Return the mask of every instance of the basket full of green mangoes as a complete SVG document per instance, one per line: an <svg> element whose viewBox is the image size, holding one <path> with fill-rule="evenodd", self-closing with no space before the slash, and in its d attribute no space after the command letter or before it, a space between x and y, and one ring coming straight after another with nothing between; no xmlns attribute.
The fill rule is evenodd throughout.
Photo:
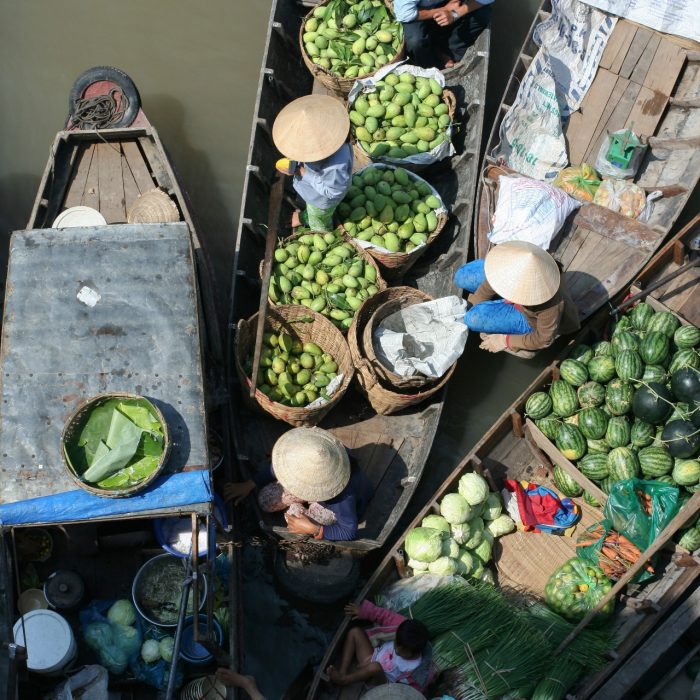
<svg viewBox="0 0 700 700"><path fill-rule="evenodd" d="M448 213L437 191L421 177L403 168L380 164L373 164L356 173L343 202L338 206L337 215L344 230L362 247L385 268L388 277L396 277L406 272L434 240L443 228L448 218Z"/></svg>
<svg viewBox="0 0 700 700"><path fill-rule="evenodd" d="M450 156L455 152L451 142L453 120L456 107L456 99L453 93L445 88L444 77L437 69L423 69L409 64L386 67L372 77L359 80L348 95L349 113L357 163L367 159L402 165L426 166Z"/></svg>
<svg viewBox="0 0 700 700"><path fill-rule="evenodd" d="M380 68L400 60L404 53L403 29L390 8L383 0L326 0L313 9L305 18L300 29L300 44L302 58L314 77L327 88L342 97L346 97L356 79L371 75Z"/></svg>

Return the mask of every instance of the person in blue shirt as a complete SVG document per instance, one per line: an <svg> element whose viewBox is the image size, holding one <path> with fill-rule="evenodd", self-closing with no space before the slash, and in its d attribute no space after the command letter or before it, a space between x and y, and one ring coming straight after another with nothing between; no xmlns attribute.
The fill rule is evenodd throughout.
<svg viewBox="0 0 700 700"><path fill-rule="evenodd" d="M373 493L372 485L366 475L355 466L342 443L329 432L315 428L293 428L280 437L273 447L271 463L256 473L252 479L242 482L224 484L224 500L238 502L257 488L260 507L265 512L284 511L288 529L291 533L311 535L317 539L345 541L357 538L359 520Z"/></svg>
<svg viewBox="0 0 700 700"><path fill-rule="evenodd" d="M341 101L329 96L317 95L308 95L295 100L283 108L275 120L272 131L273 141L284 158L277 162L278 170L294 177L294 190L304 200L306 207L300 218L296 216L291 225L304 224L313 230L328 231L333 229L333 214L337 206L342 200L351 184L353 160L351 147L347 142L350 124L347 112Z"/></svg>
<svg viewBox="0 0 700 700"><path fill-rule="evenodd" d="M397 19L402 22L407 52L413 64L426 68L434 67L449 68L462 59L468 47L472 45L489 22L493 0L394 0L394 9Z"/></svg>

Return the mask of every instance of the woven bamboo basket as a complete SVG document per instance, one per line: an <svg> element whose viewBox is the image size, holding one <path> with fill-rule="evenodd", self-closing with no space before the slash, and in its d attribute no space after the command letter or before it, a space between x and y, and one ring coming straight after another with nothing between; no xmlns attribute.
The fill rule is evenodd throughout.
<svg viewBox="0 0 700 700"><path fill-rule="evenodd" d="M387 284L383 278L379 267L377 263L369 253L364 249L340 227L340 231L343 237L344 241L353 246L358 252L364 261L372 266L376 272L376 280L375 284L380 292L387 288ZM293 234L284 239L286 243L294 240L308 232L304 231ZM259 274L262 280L264 263L262 259L259 264ZM278 305L268 297L269 305L278 306ZM341 330L342 333L347 333L347 330ZM299 304L303 308L307 308L300 304ZM324 233L322 232L312 232L315 233Z"/></svg>
<svg viewBox="0 0 700 700"><path fill-rule="evenodd" d="M425 244L408 253L404 252L390 253L381 251L375 248L369 248L363 249L377 261L381 264L385 277L392 281L399 281L404 274L408 271L427 250L430 245L444 228L450 216L445 212L440 212L437 217L437 225L435 230L431 232ZM378 163L373 166L380 169L395 169L401 166L392 166ZM413 180L420 180L429 185L423 178L409 171L409 178ZM431 187L435 196L442 200L438 192ZM349 235L341 225L340 227L346 235Z"/></svg>
<svg viewBox="0 0 700 700"><path fill-rule="evenodd" d="M356 380L361 393L366 396L374 410L381 415L390 415L425 401L445 386L453 374L456 363L435 383L422 390L395 390L383 381L376 371L377 359L373 362L366 357L363 346L364 328L378 308L388 301L402 298L406 293L406 287L393 287L377 294L366 301L358 311L348 332L348 343L352 360L356 369Z"/></svg>
<svg viewBox="0 0 700 700"><path fill-rule="evenodd" d="M299 45L302 58L306 66L314 78L319 81L322 85L334 94L345 99L358 78L347 78L335 75L328 70L314 63L308 55L304 44L303 37L306 21L311 18L316 8L328 4L331 0L321 0L304 18L301 24L299 34ZM402 43L395 57L385 65L392 65L402 60L405 55L405 42L402 38ZM393 3L384 2L389 10L393 13ZM368 78L375 74L378 69L361 77Z"/></svg>
<svg viewBox="0 0 700 700"><path fill-rule="evenodd" d="M341 385L327 402L315 408L285 406L270 399L257 388L254 399L250 397L251 380L246 374L243 366L246 358L253 352L258 319L257 313L247 320L241 319L238 324L234 350L237 373L242 386L245 400L254 408L260 409L276 418L296 427L307 427L317 425L329 411L338 403L346 391L354 375L354 367L348 346L341 332L325 317L303 306L287 305L268 308L265 320L266 327L276 333L283 331L302 342L314 342L333 357L338 366L338 373L344 375Z"/></svg>

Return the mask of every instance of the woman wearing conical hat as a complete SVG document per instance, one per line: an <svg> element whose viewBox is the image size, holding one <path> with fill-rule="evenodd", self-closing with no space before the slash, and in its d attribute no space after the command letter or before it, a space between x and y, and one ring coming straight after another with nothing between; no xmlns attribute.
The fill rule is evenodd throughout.
<svg viewBox="0 0 700 700"><path fill-rule="evenodd" d="M244 482L230 483L224 486L225 502L234 499L236 503L258 487L258 503L264 512L286 511L284 515L290 533L313 535L317 539L336 540L336 541L356 539L359 519L372 496L372 485L364 473L351 467L351 460L343 444L327 430L315 428L295 428L283 434L273 446L271 463L256 473L253 479Z"/></svg>
<svg viewBox="0 0 700 700"><path fill-rule="evenodd" d="M306 207L299 220L293 219L292 225L303 224L314 230L328 231L333 229L333 213L344 197L351 183L352 171L352 150L347 141L350 124L346 109L340 101L330 96L309 95L295 100L282 109L273 123L272 135L275 145L284 157L277 165L279 170L293 176L295 192L304 200Z"/></svg>
<svg viewBox="0 0 700 700"><path fill-rule="evenodd" d="M472 306L465 315L464 321L470 330L482 333L481 348L493 352L505 351L525 357L532 357L535 351L548 347L558 336L576 331L580 326L577 310L568 292L564 279L554 258L541 248L526 241L509 241L492 248L483 260L476 260L462 266L455 275L455 285L471 293L467 300Z"/></svg>

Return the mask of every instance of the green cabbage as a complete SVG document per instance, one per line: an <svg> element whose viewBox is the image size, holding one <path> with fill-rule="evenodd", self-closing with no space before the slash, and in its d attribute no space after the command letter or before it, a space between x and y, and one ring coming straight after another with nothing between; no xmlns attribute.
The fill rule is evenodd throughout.
<svg viewBox="0 0 700 700"><path fill-rule="evenodd" d="M166 636L160 640L159 645L159 650L161 658L165 661L169 663L172 659L174 647L174 638L170 636Z"/></svg>
<svg viewBox="0 0 700 700"><path fill-rule="evenodd" d="M488 523L487 528L490 533L495 537L499 537L508 534L516 529L515 521L507 515L504 514L499 516L495 519Z"/></svg>
<svg viewBox="0 0 700 700"><path fill-rule="evenodd" d="M411 530L406 538L405 545L405 549L410 559L428 563L434 561L441 555L442 547L442 541L445 533L431 528L418 527Z"/></svg>
<svg viewBox="0 0 700 700"><path fill-rule="evenodd" d="M145 663L153 663L157 661L161 658L159 644L156 640L150 639L144 642L141 648L141 657Z"/></svg>
<svg viewBox="0 0 700 700"><path fill-rule="evenodd" d="M459 554L458 559L464 568L462 574L469 575L473 568L474 564L474 558L470 552L465 549L461 549Z"/></svg>
<svg viewBox="0 0 700 700"><path fill-rule="evenodd" d="M446 519L443 516L435 514L431 514L424 517L421 523L421 527L435 529L444 531L448 533L450 532L450 525Z"/></svg>
<svg viewBox="0 0 700 700"><path fill-rule="evenodd" d="M443 517L451 524L458 524L466 522L470 518L471 510L469 504L464 497L457 493L450 493L444 497L440 506L440 510Z"/></svg>
<svg viewBox="0 0 700 700"><path fill-rule="evenodd" d="M116 601L110 608L107 614L108 620L112 623L124 625L132 625L136 620L136 611L133 605L129 600L122 599Z"/></svg>
<svg viewBox="0 0 700 700"><path fill-rule="evenodd" d="M415 572L423 572L428 570L428 563L418 561L414 559L409 559L407 563L410 568Z"/></svg>
<svg viewBox="0 0 700 700"><path fill-rule="evenodd" d="M471 527L469 538L462 545L467 549L473 550L480 545L484 538L484 521L480 518L476 518L470 522Z"/></svg>
<svg viewBox="0 0 700 700"><path fill-rule="evenodd" d="M458 571L458 560L452 558L447 556L443 556L430 563L428 568L430 573L446 576L456 574Z"/></svg>
<svg viewBox="0 0 700 700"><path fill-rule="evenodd" d="M500 497L497 493L489 493L489 495L484 505L483 516L483 520L494 520L500 516L502 512L502 505Z"/></svg>
<svg viewBox="0 0 700 700"><path fill-rule="evenodd" d="M473 565L469 575L473 578L481 580L480 579L484 571L484 567L483 563L478 556L473 556Z"/></svg>
<svg viewBox="0 0 700 700"><path fill-rule="evenodd" d="M448 538L443 541L442 548L441 556L447 556L453 558L457 558L459 554L459 545L453 538Z"/></svg>
<svg viewBox="0 0 700 700"><path fill-rule="evenodd" d="M107 622L93 622L86 625L83 630L83 634L87 645L93 650L98 651L113 644L113 633L112 628Z"/></svg>
<svg viewBox="0 0 700 700"><path fill-rule="evenodd" d="M495 579L492 571L485 567L482 573L479 578L480 580L488 583L495 586Z"/></svg>
<svg viewBox="0 0 700 700"><path fill-rule="evenodd" d="M480 544L480 545L473 550L473 552L484 565L491 559L492 551L492 542L485 538Z"/></svg>
<svg viewBox="0 0 700 700"><path fill-rule="evenodd" d="M471 527L471 522L466 523L458 524L452 526L451 531L452 538L460 545L464 544L470 537Z"/></svg>
<svg viewBox="0 0 700 700"><path fill-rule="evenodd" d="M489 492L488 484L484 478L474 472L470 472L463 475L460 479L458 486L458 491L467 501L469 505L474 506L482 503L488 498Z"/></svg>
<svg viewBox="0 0 700 700"><path fill-rule="evenodd" d="M141 634L136 628L131 626L118 624L113 624L112 627L114 642L114 646L122 649L129 658L137 653L141 645Z"/></svg>

